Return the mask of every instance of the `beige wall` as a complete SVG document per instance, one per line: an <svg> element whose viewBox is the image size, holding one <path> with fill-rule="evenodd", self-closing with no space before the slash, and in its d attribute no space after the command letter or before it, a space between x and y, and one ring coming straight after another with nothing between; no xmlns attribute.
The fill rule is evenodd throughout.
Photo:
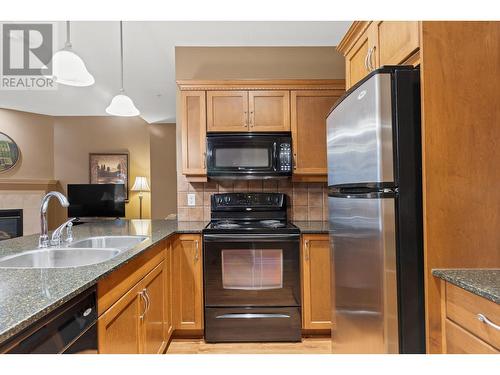
<svg viewBox="0 0 500 375"><path fill-rule="evenodd" d="M345 75L344 59L333 47L176 47L176 79L344 79ZM280 192L288 194L290 207L288 215L290 219L314 221L327 219L327 188L325 183L292 183L288 180L280 181L243 181L219 183L212 182L204 183L189 183L181 173L180 122L178 120L177 143L177 170L179 171L177 185L177 209L179 221L187 221L210 220L210 196L217 192L236 192L255 191ZM196 195L196 205L187 207L187 196L190 192ZM177 117L180 121L180 93L178 89L177 94Z"/></svg>
<svg viewBox="0 0 500 375"><path fill-rule="evenodd" d="M55 188L65 192L68 183L89 183L89 152L129 152L129 182L131 187L136 176L146 176L151 186L151 193L145 193L143 204L143 217L164 218L176 211L176 183L175 124L158 124L150 125L140 118L96 117L54 117L4 109L0 109L0 132L4 132L16 141L21 151L21 160L13 170L0 174L0 179L15 180L26 179L59 180L60 184ZM137 193L130 192L130 199L126 207L126 214L129 219L139 217L139 201ZM51 205L55 212L52 216L54 225L66 218L66 212L55 203ZM18 190L26 189L25 185L9 185L4 188ZM151 210L151 201L155 203Z"/></svg>
<svg viewBox="0 0 500 375"><path fill-rule="evenodd" d="M176 69L176 79L341 79L345 78L344 59L333 47L176 47L175 51Z"/></svg>
<svg viewBox="0 0 500 375"><path fill-rule="evenodd" d="M161 219L165 218L170 214L176 214L177 209L176 198L177 194L176 171L176 159L175 155L176 141L176 124L152 124L148 126L150 135L151 185L151 217L154 219Z"/></svg>
<svg viewBox="0 0 500 375"><path fill-rule="evenodd" d="M0 179L6 178L17 179L54 179L54 162L53 157L54 151L53 128L52 117L5 109L0 109L0 131L6 134L16 142L20 150L21 156L19 161L13 169L0 174Z"/></svg>
<svg viewBox="0 0 500 375"><path fill-rule="evenodd" d="M129 152L129 185L132 186L136 176L146 176L151 182L150 169L150 149L148 125L145 121L138 117L131 118L109 117L54 117L54 170L55 178L59 180L65 191L67 183L89 183L89 153L112 153ZM126 206L126 218L139 218L139 201L137 193L129 192L129 202ZM145 193L143 203L143 218L150 218L150 193Z"/></svg>

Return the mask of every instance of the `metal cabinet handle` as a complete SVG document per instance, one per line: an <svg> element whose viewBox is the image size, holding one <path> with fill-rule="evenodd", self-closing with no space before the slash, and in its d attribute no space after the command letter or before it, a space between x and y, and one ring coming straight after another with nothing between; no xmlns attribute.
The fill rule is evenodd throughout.
<svg viewBox="0 0 500 375"><path fill-rule="evenodd" d="M482 322L490 326L496 330L500 331L500 325L498 325L494 323L485 316L486 315L481 314L477 314L477 319Z"/></svg>
<svg viewBox="0 0 500 375"><path fill-rule="evenodd" d="M373 47L372 47L369 49L367 61L368 70L370 73L373 69L372 64L371 65L372 59Z"/></svg>
<svg viewBox="0 0 500 375"><path fill-rule="evenodd" d="M244 123L243 127L248 127L248 114L247 116L248 112L246 111L244 111Z"/></svg>
<svg viewBox="0 0 500 375"><path fill-rule="evenodd" d="M144 309L142 314L138 317L142 320L144 319L147 309L147 302L146 297L144 293L144 290L143 290L138 294L140 295L142 300L143 300L144 305Z"/></svg>
<svg viewBox="0 0 500 375"><path fill-rule="evenodd" d="M194 259L196 263L197 262L199 258L199 241L197 240L195 240L195 255Z"/></svg>
<svg viewBox="0 0 500 375"><path fill-rule="evenodd" d="M370 53L370 49L368 49L365 56L364 61L364 65L366 70L369 71L368 61L368 57Z"/></svg>
<svg viewBox="0 0 500 375"><path fill-rule="evenodd" d="M250 127L254 127L254 111L250 111L249 122L250 123Z"/></svg>
<svg viewBox="0 0 500 375"><path fill-rule="evenodd" d="M310 257L309 252L309 240L305 240L305 260L308 261L309 261Z"/></svg>
<svg viewBox="0 0 500 375"><path fill-rule="evenodd" d="M203 154L203 168L205 169L207 168L207 164L206 159L207 154L205 151Z"/></svg>
<svg viewBox="0 0 500 375"><path fill-rule="evenodd" d="M293 153L293 157L292 155L293 161L293 169L295 170L297 169L296 154L297 153Z"/></svg>
<svg viewBox="0 0 500 375"><path fill-rule="evenodd" d="M145 313L147 314L149 312L151 304L151 300L147 289L148 288L144 289L145 294L147 301L147 306L146 311Z"/></svg>
<svg viewBox="0 0 500 375"><path fill-rule="evenodd" d="M368 65L369 65L371 71L375 70L375 68L373 64L372 58L374 54L376 47L377 46L373 46L369 55Z"/></svg>

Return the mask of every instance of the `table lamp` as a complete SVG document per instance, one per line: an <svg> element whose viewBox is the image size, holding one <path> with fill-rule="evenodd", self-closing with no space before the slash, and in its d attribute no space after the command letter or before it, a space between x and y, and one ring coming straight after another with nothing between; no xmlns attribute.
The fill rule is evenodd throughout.
<svg viewBox="0 0 500 375"><path fill-rule="evenodd" d="M149 192L150 188L146 177L138 176L137 176L134 183L133 187L132 187L131 191L135 191L139 192L140 206L140 219L142 219L142 206L143 192Z"/></svg>

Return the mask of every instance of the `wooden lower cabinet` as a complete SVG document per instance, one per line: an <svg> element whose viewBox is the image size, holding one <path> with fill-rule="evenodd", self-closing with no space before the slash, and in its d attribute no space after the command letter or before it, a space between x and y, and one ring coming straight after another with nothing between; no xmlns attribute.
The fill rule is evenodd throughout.
<svg viewBox="0 0 500 375"><path fill-rule="evenodd" d="M303 234L301 242L302 297L302 328L305 330L330 330L332 325L331 318L332 314L331 309L331 273L329 237L327 234Z"/></svg>
<svg viewBox="0 0 500 375"><path fill-rule="evenodd" d="M164 265L162 261L140 282L131 289L98 319L98 340L99 354L137 354L141 353L152 354L162 353L164 346L164 330L163 326L165 306L164 301Z"/></svg>
<svg viewBox="0 0 500 375"><path fill-rule="evenodd" d="M174 267L174 291L173 295L174 317L174 327L176 331L192 331L196 330L201 331L203 327L203 274L202 251L202 244L201 235L197 234L180 234L175 239L173 243Z"/></svg>
<svg viewBox="0 0 500 375"><path fill-rule="evenodd" d="M164 264L163 262L147 275L141 284L143 293L145 293L147 300L147 304L141 319L142 324L143 338L142 353L149 354L158 354L162 352L164 348L164 324L165 304L164 300L165 296L165 279Z"/></svg>
<svg viewBox="0 0 500 375"><path fill-rule="evenodd" d="M441 281L442 347L442 353L451 354L500 354L500 334L498 330L493 324L499 325L500 321L500 305L456 286L445 281ZM480 315L492 322L492 325L479 319Z"/></svg>
<svg viewBox="0 0 500 375"><path fill-rule="evenodd" d="M165 297L164 301L165 303L164 326L164 335L165 341L167 344L170 340L174 331L173 316L173 255L172 240L168 240L166 243L164 267L165 271L164 279L165 283Z"/></svg>
<svg viewBox="0 0 500 375"><path fill-rule="evenodd" d="M145 308L145 303L141 301L140 292L140 285L137 285L131 289L117 302L98 319L98 349L100 354L135 354L140 353L141 349L142 341L141 325L139 317L140 311Z"/></svg>

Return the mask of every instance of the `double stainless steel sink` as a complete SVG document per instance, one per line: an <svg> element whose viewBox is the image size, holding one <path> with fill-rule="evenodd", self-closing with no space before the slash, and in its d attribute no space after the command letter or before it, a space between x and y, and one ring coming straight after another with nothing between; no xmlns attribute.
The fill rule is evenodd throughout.
<svg viewBox="0 0 500 375"><path fill-rule="evenodd" d="M149 238L145 236L100 236L98 237L91 237L76 241L63 247L43 248L26 251L21 253L0 258L0 268L68 268L85 266L105 262L115 257L121 253L134 247Z"/></svg>

